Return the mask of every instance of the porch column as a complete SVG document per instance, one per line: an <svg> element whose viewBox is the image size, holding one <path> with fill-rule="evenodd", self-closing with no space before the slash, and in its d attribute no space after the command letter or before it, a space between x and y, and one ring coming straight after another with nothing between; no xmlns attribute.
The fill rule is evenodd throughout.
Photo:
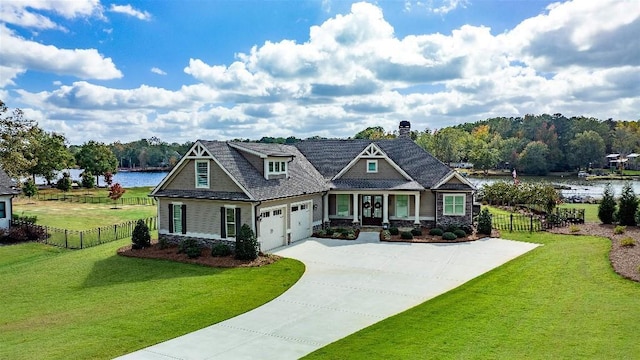
<svg viewBox="0 0 640 360"><path fill-rule="evenodd" d="M360 220L358 220L358 193L355 193L351 195L353 199L353 223L356 224L360 222Z"/></svg>
<svg viewBox="0 0 640 360"><path fill-rule="evenodd" d="M415 200L414 209L415 215L414 213L415 218L414 221L414 225L419 225L420 223L419 215L420 207L420 194L418 191L415 195Z"/></svg>
<svg viewBox="0 0 640 360"><path fill-rule="evenodd" d="M358 195L359 194L356 193L352 194L353 204L352 209L353 207L353 223L359 223L358 208L359 208L358 203Z"/></svg>
<svg viewBox="0 0 640 360"><path fill-rule="evenodd" d="M388 201L389 195L388 193L384 193L383 196L383 218L382 223L385 224L389 224L388 211Z"/></svg>
<svg viewBox="0 0 640 360"><path fill-rule="evenodd" d="M329 221L329 195L328 193L323 196L323 221L324 223L328 223Z"/></svg>

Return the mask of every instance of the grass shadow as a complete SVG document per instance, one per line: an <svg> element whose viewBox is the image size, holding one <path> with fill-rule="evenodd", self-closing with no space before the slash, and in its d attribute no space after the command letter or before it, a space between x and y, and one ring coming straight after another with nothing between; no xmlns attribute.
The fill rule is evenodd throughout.
<svg viewBox="0 0 640 360"><path fill-rule="evenodd" d="M96 262L82 285L85 288L107 286L117 284L137 282L144 282L152 280L169 279L199 276L207 276L220 273L230 269L220 268L215 268L198 265L181 263L167 260L149 259L136 258L114 255Z"/></svg>

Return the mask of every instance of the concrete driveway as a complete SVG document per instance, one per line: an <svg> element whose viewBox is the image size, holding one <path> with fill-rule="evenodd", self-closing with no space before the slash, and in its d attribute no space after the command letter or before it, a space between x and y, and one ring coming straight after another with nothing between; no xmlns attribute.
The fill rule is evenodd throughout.
<svg viewBox="0 0 640 360"><path fill-rule="evenodd" d="M125 355L120 359L296 359L337 340L452 289L535 248L534 244L491 238L467 243L435 244L379 243L378 233L364 233L355 241L320 239L312 238L276 250L276 254L302 261L306 266L306 271L300 280L284 294L263 306L231 319L162 343Z"/></svg>

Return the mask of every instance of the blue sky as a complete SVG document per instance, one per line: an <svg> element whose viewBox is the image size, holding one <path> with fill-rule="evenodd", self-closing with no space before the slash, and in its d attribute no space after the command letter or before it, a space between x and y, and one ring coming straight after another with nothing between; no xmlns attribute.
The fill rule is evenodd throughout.
<svg viewBox="0 0 640 360"><path fill-rule="evenodd" d="M358 2L344 1L188 1L12 0L0 2L0 98L11 107L20 107L46 130L64 133L73 145L90 140L123 142L156 136L171 143L206 138L221 140L270 136L308 136L347 137L369 126L382 126L393 132L400 120L409 120L415 130L433 129L492 117L547 113L627 120L640 120L640 7L636 0L569 1L565 2L510 0L443 0Z"/></svg>

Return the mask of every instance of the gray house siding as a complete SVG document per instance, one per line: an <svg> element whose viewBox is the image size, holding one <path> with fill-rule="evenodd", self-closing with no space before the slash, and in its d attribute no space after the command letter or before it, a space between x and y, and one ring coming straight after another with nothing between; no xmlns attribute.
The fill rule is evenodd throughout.
<svg viewBox="0 0 640 360"><path fill-rule="evenodd" d="M186 190L195 189L195 160L188 160L184 165L180 171L176 173L174 177L167 182L164 187L165 189L176 190ZM217 191L238 192L243 192L228 175L213 161L209 160L209 179L210 189Z"/></svg>
<svg viewBox="0 0 640 360"><path fill-rule="evenodd" d="M358 160L350 169L341 176L342 179L389 179L404 180L405 178L390 164L384 158L374 159L368 159L364 158ZM378 171L375 173L367 173L367 160L377 160L378 166Z"/></svg>

